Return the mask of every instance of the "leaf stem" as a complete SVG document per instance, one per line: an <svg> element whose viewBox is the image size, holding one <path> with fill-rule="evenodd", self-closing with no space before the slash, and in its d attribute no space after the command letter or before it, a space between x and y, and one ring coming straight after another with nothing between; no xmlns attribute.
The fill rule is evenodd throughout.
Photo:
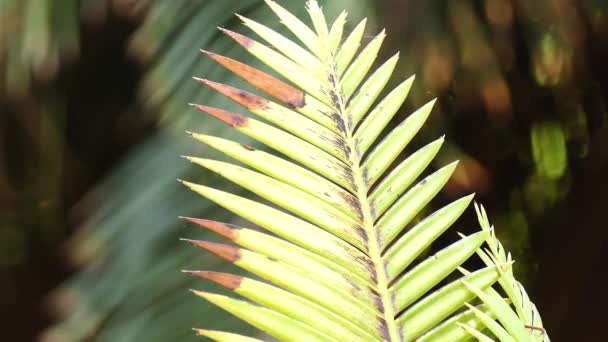
<svg viewBox="0 0 608 342"><path fill-rule="evenodd" d="M347 155L351 169L356 192L355 195L359 202L363 218L361 223L367 233L368 249L368 254L373 263L380 302L376 305L382 316L384 322L381 333L384 339L388 341L403 341L403 337L400 333L395 320L395 311L389 290L389 282L387 274L382 258L382 248L380 242L380 235L375 226L368 196L369 187L365 180L362 168L362 159L357 147L354 137L354 128L348 114L344 92L340 85L340 78L337 71L337 64L333 55L329 56L328 65L330 65L328 72L328 78L333 89L329 90L336 96L329 96L333 99L337 99L337 103L334 103L345 128L344 135L344 139L347 145Z"/></svg>

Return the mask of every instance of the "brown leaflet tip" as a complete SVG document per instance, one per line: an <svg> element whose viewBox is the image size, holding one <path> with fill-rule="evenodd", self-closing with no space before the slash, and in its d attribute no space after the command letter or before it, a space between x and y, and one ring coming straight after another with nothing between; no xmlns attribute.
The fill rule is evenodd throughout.
<svg viewBox="0 0 608 342"><path fill-rule="evenodd" d="M224 28L218 27L218 29L222 31L222 32L230 37L246 49L250 49L256 42L250 38L247 37L235 32L228 30Z"/></svg>
<svg viewBox="0 0 608 342"><path fill-rule="evenodd" d="M299 108L305 106L305 96L303 92L280 80L248 65L220 55L212 53L207 53L209 57L255 87L293 108Z"/></svg>
<svg viewBox="0 0 608 342"><path fill-rule="evenodd" d="M200 52L207 55L209 57L215 60L217 59L215 58L221 58L222 56L210 51L205 50L201 49L200 48Z"/></svg>
<svg viewBox="0 0 608 342"><path fill-rule="evenodd" d="M208 85L209 80L201 78L195 77L193 77L193 79L200 83L207 85Z"/></svg>
<svg viewBox="0 0 608 342"><path fill-rule="evenodd" d="M242 282L243 277L230 274L226 273L207 271L183 271L196 277L210 281L226 288L232 291L239 288Z"/></svg>
<svg viewBox="0 0 608 342"><path fill-rule="evenodd" d="M230 240L235 241L238 237L238 228L229 224L220 222L202 219L197 218L183 217L179 217L182 219L191 223L198 225L198 226L209 230L213 232Z"/></svg>
<svg viewBox="0 0 608 342"><path fill-rule="evenodd" d="M243 127L248 125L248 118L244 116L234 113L220 109L201 105L196 104L192 104L193 107L214 117L233 127Z"/></svg>
<svg viewBox="0 0 608 342"><path fill-rule="evenodd" d="M210 88L229 98L233 101L246 108L252 110L262 109L267 107L268 101L265 99L258 96L234 87L211 81L207 80L201 80L201 82Z"/></svg>
<svg viewBox="0 0 608 342"><path fill-rule="evenodd" d="M224 259L229 262L234 263L241 259L241 254L240 249L232 246L221 244L204 241L196 240L182 239L180 240L188 242L197 247L207 251L219 257Z"/></svg>

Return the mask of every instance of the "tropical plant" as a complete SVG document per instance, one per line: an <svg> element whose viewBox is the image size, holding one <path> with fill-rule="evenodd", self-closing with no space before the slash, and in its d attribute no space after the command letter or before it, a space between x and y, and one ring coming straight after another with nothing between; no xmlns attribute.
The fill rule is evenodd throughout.
<svg viewBox="0 0 608 342"><path fill-rule="evenodd" d="M266 122L214 107L194 104L195 108L210 115L283 155L269 153L244 144L204 134L189 133L197 140L245 164L253 169L218 160L193 157L185 158L249 190L271 204L182 180L190 189L269 232L210 220L191 218L185 219L222 236L242 247L197 240L186 240L258 276L261 280L227 273L206 271L186 271L223 286L254 303L204 291L193 292L280 340L315 341L437 341L485 340L516 341L549 341L539 316L521 284L513 278L511 257L497 240L482 208L477 207L481 230L454 243L431 256L424 255L427 248L450 227L471 203L472 194L457 200L419 221L415 220L451 177L457 163L448 164L413 185L443 145L443 136L420 149L401 162L399 155L428 118L435 100L421 107L378 142L380 136L405 100L414 78L406 79L376 104L395 67L399 55L391 57L367 78L385 36L384 31L373 38L357 55L367 21L362 20L346 38L342 39L347 14L342 12L329 27L319 4L313 0L306 3L314 31L276 2L265 0L287 28L304 44L304 48L278 32L241 15L242 22L272 47L231 31L220 29L242 47L291 83L282 81L261 70L213 52L202 51L218 63L278 102L233 87L202 78L196 80L259 116ZM219 341L252 341L256 339L221 331L198 329L197 333ZM471 273L460 266L476 252L486 266Z"/></svg>
<svg viewBox="0 0 608 342"><path fill-rule="evenodd" d="M217 26L232 28L241 24L233 19L235 11L263 22L270 12L261 0L219 1L141 1L92 0L83 2L76 12L85 29L100 24L101 19L115 17L135 19L123 4L130 3L147 4L136 30L129 34L128 53L139 61L142 78L136 90L138 95L125 110L132 119L131 110L141 109L155 124L158 130L141 144L132 147L117 165L81 199L73 211L73 217L84 218L65 247L70 262L79 269L44 301L56 322L41 335L41 341L129 341L134 340L157 341L199 341L190 329L204 316L207 323L224 330L253 331L252 327L214 306L194 301L183 288L212 286L172 272L177 269L192 268L194 263L203 262L207 268L224 272L237 272L237 268L193 249L185 248L179 238L202 234L175 219L176 214L230 221L231 217L219 211L210 203L201 205L196 196L175 186L175 178L206 179L211 175L188 163L180 163L179 154L200 152L199 145L183 137L183 129L198 130L225 137L230 136L231 129L211 118L202 118L194 111L183 111L187 106L182 99L187 98L230 109L223 96L207 89L202 89L190 79L193 74L205 74L220 82L234 84L239 78L220 68L210 69L213 65L193 52L193 47L204 47L239 59L248 54L224 39L219 39L221 32L208 28ZM323 1L324 7L333 12L349 5L350 0ZM370 12L370 1L360 0L350 13ZM58 6L50 6L61 23L69 13ZM293 1L290 11L300 16L305 14L305 8ZM49 190L38 190L42 194L57 193ZM50 246L43 249L54 252L57 248ZM277 27L281 24L270 22L268 26ZM36 172L45 178L51 174ZM225 182L217 185L224 188L229 185ZM125 52L117 49L114 54L119 55ZM250 143L242 136L240 142ZM114 26L110 20L104 26ZM112 127L124 127L121 122ZM13 0L17 5L26 2Z"/></svg>

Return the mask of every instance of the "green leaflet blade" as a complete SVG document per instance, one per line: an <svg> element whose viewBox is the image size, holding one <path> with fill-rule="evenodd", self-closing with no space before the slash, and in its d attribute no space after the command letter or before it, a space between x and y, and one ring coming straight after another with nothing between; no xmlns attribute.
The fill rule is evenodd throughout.
<svg viewBox="0 0 608 342"><path fill-rule="evenodd" d="M337 52L337 50L340 45L342 39L344 27L346 21L347 15L347 11L342 11L336 18L330 30L329 35L330 49L330 53L335 56Z"/></svg>
<svg viewBox="0 0 608 342"><path fill-rule="evenodd" d="M359 152L364 155L396 113L405 100L414 81L414 75L403 82L386 96L372 111L364 120L360 127L356 131L354 138Z"/></svg>
<svg viewBox="0 0 608 342"><path fill-rule="evenodd" d="M194 329L197 335L207 337L215 341L220 342L263 342L262 340L227 332L210 330L200 329Z"/></svg>
<svg viewBox="0 0 608 342"><path fill-rule="evenodd" d="M340 341L368 341L379 340L379 336L374 336L352 322L308 300L271 285L245 277L224 273L200 271L190 271L192 275L211 281L232 291L256 303L307 325L322 333Z"/></svg>
<svg viewBox="0 0 608 342"><path fill-rule="evenodd" d="M467 325L463 324L459 324L460 327L478 340L478 341L483 342L493 342L495 341L491 338L487 336L480 331Z"/></svg>
<svg viewBox="0 0 608 342"><path fill-rule="evenodd" d="M400 326L402 330L406 340L411 340L425 333L448 316L462 307L467 302L475 297L474 293L468 290L461 280L456 280L425 297L408 309L398 317L397 322ZM499 274L495 267L486 267L471 274L463 278L480 288L486 288L495 283L499 276Z"/></svg>
<svg viewBox="0 0 608 342"><path fill-rule="evenodd" d="M549 340L542 326L542 321L538 312L533 303L531 303L527 294L521 283L517 282L514 277L512 267L499 268L500 277L498 281L508 298L508 302L504 300L494 289L489 289L485 291L485 295L497 305L490 307L494 310L502 310L500 311L493 311L497 314L502 313L498 318L511 334L517 336L530 335L528 340L534 340L538 337L545 341ZM487 242L491 249L498 249L497 253L488 255L482 250L478 250L477 253L486 264L493 265L501 264L502 260L510 266L513 262L509 253L505 258L500 261L498 257L502 255L499 251L505 252L501 245L496 239L493 229L483 229L490 233Z"/></svg>
<svg viewBox="0 0 608 342"><path fill-rule="evenodd" d="M195 79L222 94L250 111L290 133L306 141L337 158L344 162L348 161L344 150L345 142L342 137L321 125L306 117L292 110L253 94L236 88L211 81L203 79Z"/></svg>
<svg viewBox="0 0 608 342"><path fill-rule="evenodd" d="M199 110L209 114L231 126L238 131L276 150L297 161L347 189L352 190L353 186L349 176L351 173L348 167L342 162L314 146L286 132L251 118L240 115L219 109L200 105L193 105Z"/></svg>
<svg viewBox="0 0 608 342"><path fill-rule="evenodd" d="M349 270L337 264L332 260L327 259L279 238L254 230L220 222L193 218L183 218L188 221L224 237L254 252L262 254L300 269L304 272L311 275L321 283L333 286L340 290L352 293L363 292L367 293L376 289L374 285L364 280Z"/></svg>
<svg viewBox="0 0 608 342"><path fill-rule="evenodd" d="M315 76L321 78L325 73L325 66L317 57L277 32L257 22L237 14L244 24L257 34L273 47L305 69L315 72Z"/></svg>
<svg viewBox="0 0 608 342"><path fill-rule="evenodd" d="M307 10L312 20L315 29L318 36L318 56L323 60L329 60L329 33L327 23L324 15L316 0L309 0L307 3Z"/></svg>
<svg viewBox="0 0 608 342"><path fill-rule="evenodd" d="M228 140L207 135L197 134L192 133L192 137L261 172L269 176L298 188L334 206L354 218L361 219L361 209L356 205L357 201L354 196L342 188L322 177L308 170L293 163L268 153L239 143Z"/></svg>
<svg viewBox="0 0 608 342"><path fill-rule="evenodd" d="M497 318L503 325L504 327L515 340L523 342L532 340L524 325L513 311L510 306L496 291L492 289L486 293L481 289L465 281L462 282L467 286L467 288L474 293L493 311Z"/></svg>
<svg viewBox="0 0 608 342"><path fill-rule="evenodd" d="M385 138L374 148L363 164L366 175L366 180L370 187L381 177L384 172L393 162L411 140L417 133L430 114L435 101L435 99L417 110L400 124Z"/></svg>
<svg viewBox="0 0 608 342"><path fill-rule="evenodd" d="M338 76L341 76L349 65L356 53L359 48L365 29L367 19L365 18L360 22L350 34L346 40L342 45L339 50L336 59L337 70Z"/></svg>
<svg viewBox="0 0 608 342"><path fill-rule="evenodd" d="M348 106L347 113L351 115L352 119L351 127L355 127L362 118L367 114L369 109L380 94L381 93L393 72L399 57L399 53L397 53L376 70L365 82L349 102Z"/></svg>
<svg viewBox="0 0 608 342"><path fill-rule="evenodd" d="M376 310L373 306L374 298L368 298L368 304L355 298L351 294L342 292L331 286L326 286L318 283L308 275L293 267L254 252L239 248L210 242L188 240L194 245L218 256L296 295L306 298L335 313L345 318L353 321L358 325L371 332L379 331L381 320ZM369 317L376 317L377 319L369 321Z"/></svg>
<svg viewBox="0 0 608 342"><path fill-rule="evenodd" d="M376 226L380 233L380 240L383 248L389 245L393 240L406 226L430 201L442 188L451 176L458 162L453 162L435 172L418 183L399 199L379 220Z"/></svg>
<svg viewBox="0 0 608 342"><path fill-rule="evenodd" d="M390 288L394 298L395 305L398 310L403 309L422 297L433 287L454 271L459 266L471 256L479 246L483 243L486 236L485 232L481 231L462 239L443 249L434 255L427 258L404 275Z"/></svg>
<svg viewBox="0 0 608 342"><path fill-rule="evenodd" d="M313 225L293 216L258 202L208 187L187 182L182 183L194 191L238 215L295 244L321 256L327 258L356 273L364 279L370 279L369 258L351 245L329 233Z"/></svg>
<svg viewBox="0 0 608 342"><path fill-rule="evenodd" d="M334 341L329 336L322 334L306 325L270 310L240 300L236 300L226 296L199 291L192 291L197 295L216 305L249 323L272 336L282 340L307 341Z"/></svg>
<svg viewBox="0 0 608 342"><path fill-rule="evenodd" d="M289 185L256 172L229 163L201 158L185 157L190 161L218 174L253 192L269 201L318 226L364 251L367 249L365 232L359 223L328 204L308 194Z"/></svg>
<svg viewBox="0 0 608 342"><path fill-rule="evenodd" d="M430 244L448 229L460 216L468 206L474 195L470 195L451 203L435 212L417 224L397 240L387 251L383 257L389 279L393 279L409 266Z"/></svg>
<svg viewBox="0 0 608 342"><path fill-rule="evenodd" d="M386 176L374 190L369 199L374 210L375 217L381 216L402 194L420 175L432 161L441 147L444 141L443 137L420 149L409 156L406 160L402 162Z"/></svg>
<svg viewBox="0 0 608 342"><path fill-rule="evenodd" d="M504 342L515 342L516 340L511 337L507 331L495 321L495 319L487 314L467 303L466 304L470 311L472 311L475 316L483 325L497 337L499 341Z"/></svg>
<svg viewBox="0 0 608 342"><path fill-rule="evenodd" d="M448 319L426 333L417 340L417 342L438 342L442 341L459 342L470 341L470 334L461 328L460 324L466 325L480 331L485 329L485 325L478 319L473 311L469 309ZM475 307L486 314L491 315L491 313L485 304Z"/></svg>
<svg viewBox="0 0 608 342"><path fill-rule="evenodd" d="M498 281L501 286L513 304L517 312L518 316L522 318L526 322L530 322L525 318L529 315L523 311L523 303L522 292L518 291L512 272L512 268L505 269L499 268L501 275ZM487 266L495 265L501 262L494 257L489 255L483 250L481 249L476 252L480 258ZM489 230L483 230L490 232L487 243L491 246L495 238L493 229ZM501 261L510 263L512 261L510 257Z"/></svg>
<svg viewBox="0 0 608 342"><path fill-rule="evenodd" d="M367 74L376 58L377 58L378 52L385 37L385 32L383 29L361 52L345 73L341 80L341 84L344 96L348 100L360 83Z"/></svg>
<svg viewBox="0 0 608 342"><path fill-rule="evenodd" d="M317 55L319 55L319 50L318 43L319 39L315 33L305 24L295 16L272 0L265 0L265 1L275 14L280 18L282 23L303 43L308 47L308 49Z"/></svg>
<svg viewBox="0 0 608 342"><path fill-rule="evenodd" d="M524 324L531 327L529 331L533 338L538 337L547 342L549 338L542 327L542 321L539 314L534 305L530 300L524 288L514 277L513 272L511 267L504 269L499 269L501 276L499 279L499 283L509 298L513 305L517 314L517 319ZM487 215L483 207L476 205L475 207L482 230L490 232L487 243L491 252L486 253L482 250L478 251L478 254L486 264L512 263L511 255L506 252L496 237L495 233L489 222ZM516 315L509 311L508 315ZM489 292L493 297L497 296ZM508 320L508 317L503 318Z"/></svg>

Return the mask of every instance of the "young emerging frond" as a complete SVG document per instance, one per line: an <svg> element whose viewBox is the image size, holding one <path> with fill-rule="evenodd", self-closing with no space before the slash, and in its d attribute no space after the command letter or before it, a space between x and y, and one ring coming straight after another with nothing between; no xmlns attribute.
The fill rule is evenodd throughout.
<svg viewBox="0 0 608 342"><path fill-rule="evenodd" d="M218 272L187 271L193 275L223 286L249 301L201 291L193 292L280 340L317 341L464 341L471 338L528 341L547 339L536 310L511 271L512 261L498 242L481 209L480 218L482 229L419 261L426 249L456 221L473 199L468 195L417 221L426 205L437 195L453 173L457 163L452 163L417 181L441 148L443 136L401 161L397 158L431 114L434 99L416 111L378 142L378 138L405 101L415 77L407 79L380 98L398 60L397 54L372 71L385 35L383 30L366 44L362 42L366 21L362 20L348 36L343 32L347 14L343 11L330 26L316 0L306 3L313 29L272 0L265 1L302 46L260 23L238 16L264 43L222 28L223 32L289 82L282 81L260 70L212 52L202 52L270 97L262 97L230 86L203 79L195 79L245 108L260 119L202 105L195 107L278 152L273 154L217 137L191 132L192 137L248 166L195 157L185 158L247 189L274 205L270 205L206 186L183 181L185 186L267 231L261 231L220 222L191 218L186 220L218 234L240 246L192 240L187 241L260 277L256 279ZM219 341L251 341L255 339L217 331L196 330L200 334ZM476 252L487 266L472 273L459 267ZM498 281L502 293L492 287ZM480 249L485 242L490 250Z"/></svg>

